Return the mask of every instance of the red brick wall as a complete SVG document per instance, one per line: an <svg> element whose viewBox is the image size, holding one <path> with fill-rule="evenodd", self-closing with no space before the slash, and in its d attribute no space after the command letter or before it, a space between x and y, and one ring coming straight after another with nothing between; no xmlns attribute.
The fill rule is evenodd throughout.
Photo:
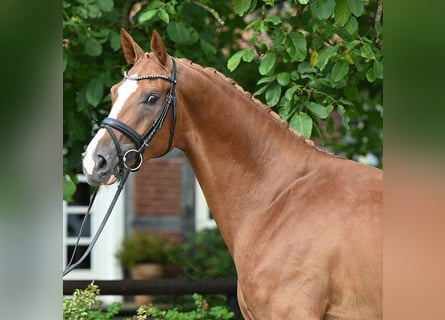
<svg viewBox="0 0 445 320"><path fill-rule="evenodd" d="M153 159L143 165L139 171L135 175L134 213L136 221L138 217L151 216L181 216L181 161L178 159ZM181 232L177 230L152 230L151 232L162 234L172 241L176 243L180 242L182 238ZM136 222L136 229L138 225Z"/></svg>
<svg viewBox="0 0 445 320"><path fill-rule="evenodd" d="M169 215L180 215L181 207L181 164L180 160L171 159L167 160L152 160L145 164L135 176L135 216L152 215L156 216Z"/></svg>

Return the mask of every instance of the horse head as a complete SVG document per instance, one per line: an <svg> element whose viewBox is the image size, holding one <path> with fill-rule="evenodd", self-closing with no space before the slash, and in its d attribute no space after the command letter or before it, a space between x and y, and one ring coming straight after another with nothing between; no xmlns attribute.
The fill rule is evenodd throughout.
<svg viewBox="0 0 445 320"><path fill-rule="evenodd" d="M123 79L111 88L112 106L108 117L103 120L100 128L89 144L83 156L83 170L89 184L94 185L114 183L124 168L135 171L142 165L143 158L148 159L164 155L174 147L176 119L176 103L175 99L176 71L175 62L167 53L162 40L157 32L153 31L151 42L151 53L145 53L142 49L125 30L121 28L121 42L125 57L128 63L133 65L124 75Z"/></svg>

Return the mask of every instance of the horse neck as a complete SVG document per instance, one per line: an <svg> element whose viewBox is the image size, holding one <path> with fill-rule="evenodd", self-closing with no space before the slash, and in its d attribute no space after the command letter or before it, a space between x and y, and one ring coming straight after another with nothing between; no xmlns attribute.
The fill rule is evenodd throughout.
<svg viewBox="0 0 445 320"><path fill-rule="evenodd" d="M178 72L178 109L181 114L183 129L181 138L177 146L186 154L201 186L212 214L230 250L236 234L245 223L252 223L252 215L262 212L271 204L278 194L286 189L292 181L310 171L314 158L320 156L320 152L286 127L277 117L272 115L269 108L260 104L231 81L212 69L206 69L182 60Z"/></svg>

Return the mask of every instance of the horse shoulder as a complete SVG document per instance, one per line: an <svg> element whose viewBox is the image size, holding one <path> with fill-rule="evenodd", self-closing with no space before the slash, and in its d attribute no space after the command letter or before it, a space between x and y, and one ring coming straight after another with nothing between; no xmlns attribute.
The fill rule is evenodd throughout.
<svg viewBox="0 0 445 320"><path fill-rule="evenodd" d="M318 318L328 310L333 318L335 314L356 315L368 309L370 315L379 311L371 310L372 306L381 303L381 294L379 285L374 285L381 283L381 174L379 170L375 170L341 159L335 159L332 163L317 171L297 179L283 191L261 215L262 219L252 222L234 256L237 264L240 289L247 304L265 312L275 312L268 315L284 319L295 319L298 312L304 319ZM356 305L357 298L364 305ZM268 306L265 310L262 305Z"/></svg>

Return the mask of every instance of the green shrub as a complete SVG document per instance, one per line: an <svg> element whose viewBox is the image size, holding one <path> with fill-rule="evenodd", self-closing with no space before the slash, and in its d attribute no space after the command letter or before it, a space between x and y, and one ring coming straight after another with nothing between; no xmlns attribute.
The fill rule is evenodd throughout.
<svg viewBox="0 0 445 320"><path fill-rule="evenodd" d="M161 310L152 306L142 306L138 308L137 315L132 318L134 320L144 320L148 319L159 320L192 320L196 319L215 320L229 320L235 315L225 307L221 306L210 307L206 300L204 300L202 296L198 294L193 294L193 298L195 303L195 309L187 312L181 312L176 308L168 310Z"/></svg>
<svg viewBox="0 0 445 320"><path fill-rule="evenodd" d="M215 229L205 229L195 233L190 236L187 241L182 244L179 249L178 259L178 263L182 266L185 276L190 279L222 278L223 277L236 277L236 269L232 258L218 229L214 228Z"/></svg>
<svg viewBox="0 0 445 320"><path fill-rule="evenodd" d="M232 258L218 229L205 229L195 233L188 235L187 240L182 244L176 248L176 263L182 267L182 277L193 280L200 279L225 278L236 277L236 269ZM192 310L195 306L194 299L191 295L173 296L167 295L155 296L155 302L175 305L182 311ZM227 306L227 296L223 294L206 294L203 298L213 306Z"/></svg>
<svg viewBox="0 0 445 320"><path fill-rule="evenodd" d="M116 253L116 257L123 268L128 270L137 263L167 263L170 259L174 246L168 239L160 235L143 232L133 232L131 235L124 239L120 247Z"/></svg>
<svg viewBox="0 0 445 320"><path fill-rule="evenodd" d="M119 313L121 306L120 302L114 302L105 310L102 309L102 302L96 299L100 292L99 287L92 282L86 289L76 289L71 298L64 298L63 303L63 320L109 320ZM168 310L162 310L151 305L147 306L144 305L139 307L135 316L127 319L132 320L159 320L163 319L168 320L195 320L199 319L214 320L227 320L233 318L233 312L229 311L226 306L218 306L210 307L206 300L199 294L193 294L195 309L190 311L182 312L175 308Z"/></svg>
<svg viewBox="0 0 445 320"><path fill-rule="evenodd" d="M119 302L112 303L107 309L103 310L101 301L97 300L96 296L100 293L99 287L92 282L86 289L76 289L71 298L67 297L63 299L63 320L107 320L112 319L113 316L119 313L121 305Z"/></svg>

